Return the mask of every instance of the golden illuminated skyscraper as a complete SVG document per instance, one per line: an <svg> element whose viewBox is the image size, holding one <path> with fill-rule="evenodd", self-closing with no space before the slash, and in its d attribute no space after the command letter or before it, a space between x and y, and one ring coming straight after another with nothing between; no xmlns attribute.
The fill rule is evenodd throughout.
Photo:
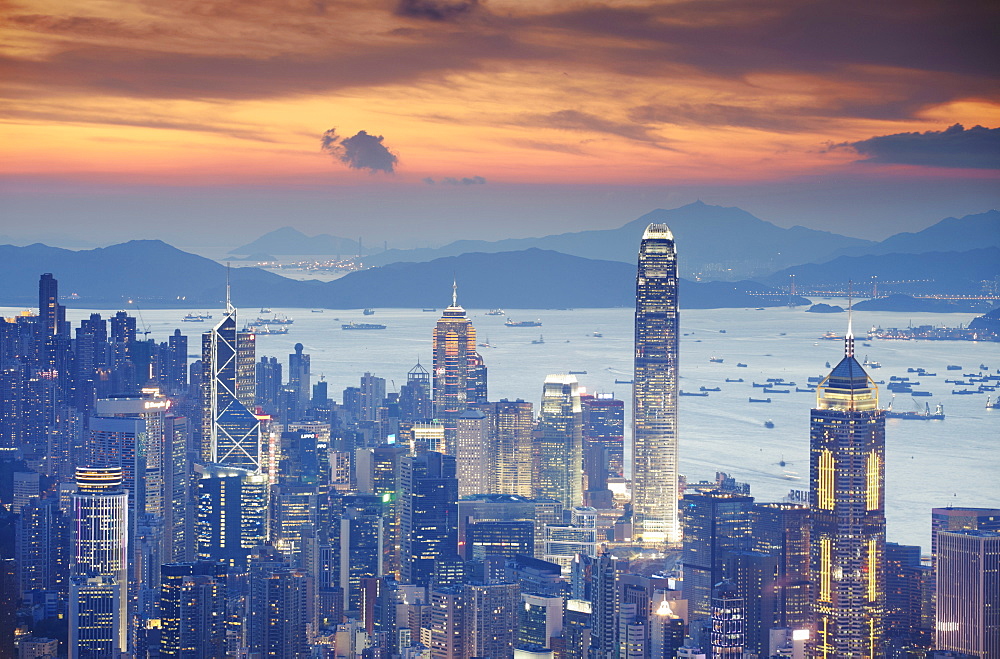
<svg viewBox="0 0 1000 659"><path fill-rule="evenodd" d="M634 382L634 428L632 456L632 496L634 535L646 542L680 542L680 529L678 514L678 439L677 434L678 348L679 332L677 262L673 236L666 224L650 224L645 231L639 250L636 292Z"/></svg>
<svg viewBox="0 0 1000 659"><path fill-rule="evenodd" d="M486 368L476 349L476 331L463 308L457 304L457 286L453 284L452 304L445 309L433 332L433 396L435 417L445 425L445 445L440 451L455 456L455 433L457 417L473 403L486 402Z"/></svg>
<svg viewBox="0 0 1000 659"><path fill-rule="evenodd" d="M810 493L812 518L811 553L816 625L815 656L871 659L883 656L885 580L884 560L885 540L884 486L885 426L884 412L878 408L878 389L854 357L854 338L849 324L845 344L845 357L817 387L817 406L811 411L810 464Z"/></svg>

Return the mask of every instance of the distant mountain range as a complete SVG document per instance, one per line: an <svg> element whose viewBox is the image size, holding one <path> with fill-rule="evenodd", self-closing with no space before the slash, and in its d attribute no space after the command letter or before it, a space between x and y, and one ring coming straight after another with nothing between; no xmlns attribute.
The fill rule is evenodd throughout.
<svg viewBox="0 0 1000 659"><path fill-rule="evenodd" d="M465 254L424 263L402 263L356 272L331 282L295 281L254 267L234 268L230 274L234 304L245 307L280 306L341 309L367 307L441 307L448 303L453 278L459 280L461 304L471 308L569 308L634 306L635 267L625 263L595 260L537 249L514 252ZM59 282L63 301L78 308L124 308L129 300L145 308L220 308L225 296L226 268L215 261L181 251L160 241L145 240L78 252L38 244L26 247L0 246L0 279L6 283L0 294L0 304L36 306L38 275L51 271ZM681 280L680 301L682 308L751 307L785 304L788 296L781 292L762 296L749 293L769 293L769 286L757 283L694 282Z"/></svg>
<svg viewBox="0 0 1000 659"><path fill-rule="evenodd" d="M1000 212L994 210L961 218L947 218L919 232L896 234L878 243L796 226L785 230L740 209L716 206L696 202L674 209L653 211L616 229L583 231L541 237L492 241L461 240L436 248L385 251L366 255L365 265L381 266L399 262L422 262L474 252L488 253L518 251L535 248L593 259L634 263L642 233L649 223L667 223L677 240L680 275L701 280L735 281L750 278L775 282L791 273L797 266L809 270L804 264L824 264L842 256L857 257L870 255L921 254L932 252L963 252L989 247L1000 247ZM331 254L335 245L341 255L357 254L357 242L323 235L312 238L286 226L232 252L243 254L254 252L266 254Z"/></svg>
<svg viewBox="0 0 1000 659"><path fill-rule="evenodd" d="M946 218L919 232L912 233L906 232L893 235L880 242L862 248L854 247L841 250L840 255L856 256L899 253L904 254L921 254L929 252L962 252L988 247L1000 247L1000 211L992 210L986 212L957 218L952 217Z"/></svg>
<svg viewBox="0 0 1000 659"><path fill-rule="evenodd" d="M268 254L283 255L340 256L346 258L360 254L362 249L358 241L324 234L310 237L291 227L284 227L270 232L247 244L233 249L228 253L238 255Z"/></svg>
<svg viewBox="0 0 1000 659"><path fill-rule="evenodd" d="M540 248L588 258L635 263L642 234L649 223L666 223L677 240L679 269L681 276L733 281L766 274L799 263L821 261L846 249L865 247L872 244L868 241L798 226L784 229L740 209L708 205L700 201L670 210L657 209L617 229L584 231L533 238L499 240L494 242L462 240L435 249L391 250L366 256L365 264L380 265L402 261L424 261L471 252L496 252Z"/></svg>
<svg viewBox="0 0 1000 659"><path fill-rule="evenodd" d="M947 293L968 295L982 293L982 282L997 279L1000 275L1000 247L988 247L959 252L928 252L917 255L899 253L859 256L842 256L823 264L806 264L784 269L762 280L774 286L787 286L790 275L795 275L796 287L825 287L846 291L850 282L864 296L872 291L873 282L877 282L879 293L894 292L908 294L934 294Z"/></svg>

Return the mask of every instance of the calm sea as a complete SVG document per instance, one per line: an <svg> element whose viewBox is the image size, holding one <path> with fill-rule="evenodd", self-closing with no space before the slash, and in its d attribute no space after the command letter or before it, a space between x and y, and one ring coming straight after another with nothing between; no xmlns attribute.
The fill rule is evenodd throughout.
<svg viewBox="0 0 1000 659"><path fill-rule="evenodd" d="M843 356L843 342L819 338L827 331L844 333L846 314L811 314L798 308L682 310L681 390L720 387L706 397L680 397L681 469L690 481L710 479L720 470L751 484L751 493L761 501L781 500L792 489L808 489L809 416L816 397L811 393L771 394L772 404L750 404L748 398L767 397L750 382L779 377L805 388L808 377L823 375ZM944 404L946 421L888 420L886 461L888 540L929 549L930 509L940 506L1000 507L1000 410L986 410L986 395L952 395L953 385L943 382L986 366L995 374L1000 367L1000 344L980 342L871 341L870 348L857 339L857 358L881 362L882 368L869 371L877 381L899 374L921 382L914 389L933 392L931 397L898 396L893 408L903 410ZM507 310L514 320L541 320L539 328L507 328L503 316L486 316L481 308L467 310L475 326L489 372L490 399L521 398L538 403L546 374L586 371L576 376L589 392L607 392L630 401L631 387L614 381L632 379L632 309ZM441 313L409 309L377 309L374 316L363 316L360 311L276 308L272 311L295 318L288 335L258 336L257 355L277 356L287 366L287 355L299 341L311 355L313 381L324 375L335 400L366 371L385 378L390 392L405 382L407 371L419 361L430 368L432 328ZM860 337L870 326L897 327L926 324L952 326L971 321L973 314L914 314L858 311L854 316L855 333ZM131 310L160 342L177 327L189 336L192 359L200 352L200 335L210 324L181 322L185 310ZM381 331L342 331L340 325L349 321L376 322L389 326ZM923 367L937 376L916 378L907 367ZM75 325L91 311L70 309L68 315ZM259 315L257 308L240 312L240 324ZM881 386L881 404L887 405L891 395ZM946 371L948 364L961 365L962 371ZM727 383L726 378L743 378L744 383Z"/></svg>

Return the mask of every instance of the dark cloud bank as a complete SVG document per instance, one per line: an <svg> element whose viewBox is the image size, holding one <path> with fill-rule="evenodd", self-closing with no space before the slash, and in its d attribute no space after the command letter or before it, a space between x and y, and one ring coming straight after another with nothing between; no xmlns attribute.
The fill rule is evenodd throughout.
<svg viewBox="0 0 1000 659"><path fill-rule="evenodd" d="M956 124L943 131L912 132L873 137L865 140L837 145L852 148L862 155L867 156L866 161L870 162L957 168L986 169L1000 169L1000 128L988 128L977 125L967 130L960 124Z"/></svg>

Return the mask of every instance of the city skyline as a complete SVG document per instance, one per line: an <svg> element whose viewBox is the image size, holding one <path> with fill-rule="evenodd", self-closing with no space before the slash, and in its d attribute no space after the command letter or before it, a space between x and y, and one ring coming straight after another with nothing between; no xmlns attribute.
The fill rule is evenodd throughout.
<svg viewBox="0 0 1000 659"><path fill-rule="evenodd" d="M16 538L16 558L4 558L19 587L20 619L28 627L67 613L70 657L115 644L143 657L158 644L169 650L204 634L206 658L247 649L292 657L308 652L457 659L522 652L581 657L591 652L642 659L655 647L668 659L701 651L738 658L744 649L760 654L882 656L882 646L932 648L933 592L949 595L936 620L961 627L981 611L956 605L956 588L985 579L996 560L995 510L932 511L934 530L983 533L973 571L957 572L949 533L939 534L934 564L920 562L920 547L894 547L891 573L886 545L886 411L880 408L877 385L856 359L850 308L842 361L824 378L809 377L805 388L779 377L760 383L725 377L726 386L771 396L803 391L817 397L807 434L793 428L783 437L810 452L809 496L751 497L751 485L720 471L727 459L754 460L753 433L733 437L732 453L709 452L715 478L697 482L686 471L681 499L677 431L711 424L711 403L681 425L678 396L712 397L721 387L678 390L681 332L677 299L676 247L669 227L651 223L637 249L633 381L635 402L632 490L614 461L624 419L580 389L576 371L546 377L536 420L530 402L488 401L482 347L456 294L429 338L430 317L411 309L423 331L414 341L483 371L457 389L482 398L455 418L455 443L448 442L449 400L432 410L431 374L417 363L402 388L370 371L332 398L324 377L312 388L313 346L300 340L289 355L287 384L276 359L255 360L255 335L237 330L237 311L230 301L214 328L204 333L201 359L177 361L186 339L176 331L159 343L143 318L117 311L107 325L99 313L82 319L75 341L52 274L39 277L38 311L0 321L1 495ZM257 460L228 464L212 434L232 437L236 429L250 430ZM695 332L751 361L763 358L745 344L746 327ZM493 320L527 363L531 347L547 344L520 329L544 323ZM328 321L324 337L341 337L330 350L349 351L407 342L378 331L353 349ZM931 608L886 632L889 594L895 614L916 596ZM581 333L579 314L569 343L589 343L606 365L610 358L603 331ZM773 410L781 426L804 414L806 397ZM967 377L992 392L1000 377L983 363ZM937 644L964 651L982 640L937 634ZM784 373L803 341L799 335L777 351ZM529 454L531 498L513 495ZM715 356L700 359L728 374L748 366ZM80 543L89 533L116 562L86 559L98 546ZM56 507L68 496L73 508L70 533ZM61 547L68 547L68 578L60 576ZM434 358L434 374L447 375L449 363ZM114 502L89 497L95 487L114 496ZM743 324L764 308L737 311ZM225 610L227 629L210 621ZM683 536L669 532L682 519ZM47 636L22 641L45 645Z"/></svg>

